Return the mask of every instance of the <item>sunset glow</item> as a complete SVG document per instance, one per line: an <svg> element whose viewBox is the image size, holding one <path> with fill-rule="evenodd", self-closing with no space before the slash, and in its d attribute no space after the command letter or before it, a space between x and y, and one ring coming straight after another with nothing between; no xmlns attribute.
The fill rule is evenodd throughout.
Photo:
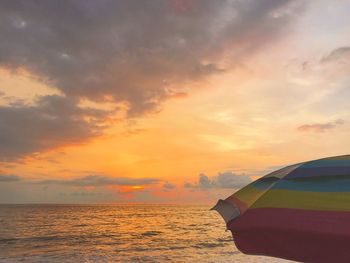
<svg viewBox="0 0 350 263"><path fill-rule="evenodd" d="M175 1L140 2L136 6L126 1L107 8L97 3L81 1L75 6L66 8L43 3L41 14L37 13L35 4L17 8L9 4L1 9L2 36L5 40L0 46L0 203L189 203L210 204L266 173L288 164L328 156L346 154L349 148L349 76L350 62L349 15L350 5L348 1L325 2L281 1L266 6L252 1ZM80 14L65 12L71 8ZM51 17L52 10L57 11L57 17ZM125 10L135 15L125 16Z"/></svg>

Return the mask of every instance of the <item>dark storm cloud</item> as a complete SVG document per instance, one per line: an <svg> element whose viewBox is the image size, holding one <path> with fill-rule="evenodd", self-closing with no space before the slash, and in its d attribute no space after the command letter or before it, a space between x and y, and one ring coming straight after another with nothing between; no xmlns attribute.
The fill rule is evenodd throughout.
<svg viewBox="0 0 350 263"><path fill-rule="evenodd" d="M52 184L56 185L79 186L101 186L112 185L127 186L144 185L158 184L161 180L153 178L138 178L140 179L133 178L128 178L122 177L116 178L108 177L100 175L91 175L76 179L58 180L45 180L36 183L47 185Z"/></svg>
<svg viewBox="0 0 350 263"><path fill-rule="evenodd" d="M240 188L250 183L251 181L250 177L243 175L239 175L232 172L222 172L224 173L220 173L216 176L211 178L204 174L200 174L199 177L198 182L197 184L185 183L184 186L186 188L213 189L216 188L231 189L235 189Z"/></svg>
<svg viewBox="0 0 350 263"><path fill-rule="evenodd" d="M65 95L102 101L107 97L117 102L124 101L130 105L129 115L138 115L157 108L162 101L177 92L175 84L198 79L222 71L226 67L239 63L242 57L253 52L268 43L274 42L276 37L282 32L286 32L286 27L298 11L297 1L285 0L254 0L240 1L224 0L220 1L204 0L147 0L143 1L131 0L72 1L40 0L5 0L0 2L0 65L11 68L23 67L34 73L42 80L62 91ZM219 62L226 57L226 63Z"/></svg>
<svg viewBox="0 0 350 263"><path fill-rule="evenodd" d="M0 183L3 182L16 182L21 180L21 178L19 176L10 174L0 174Z"/></svg>
<svg viewBox="0 0 350 263"><path fill-rule="evenodd" d="M350 47L346 46L344 47L340 47L336 49L331 52L326 56L323 58L322 58L321 62L328 62L335 61L341 59L347 58L348 59L350 55Z"/></svg>
<svg viewBox="0 0 350 263"><path fill-rule="evenodd" d="M345 123L345 121L341 119L331 122L325 123L323 123L305 124L298 127L297 130L301 132L305 132L318 133L325 132L335 128Z"/></svg>
<svg viewBox="0 0 350 263"><path fill-rule="evenodd" d="M44 96L38 98L36 106L31 106L19 103L9 106L0 106L0 161L6 161L18 158L28 154L45 150L55 147L72 144L80 143L100 134L103 128L100 122L108 116L108 112L87 108L81 108L76 105L76 101L62 96L54 95L50 96Z"/></svg>

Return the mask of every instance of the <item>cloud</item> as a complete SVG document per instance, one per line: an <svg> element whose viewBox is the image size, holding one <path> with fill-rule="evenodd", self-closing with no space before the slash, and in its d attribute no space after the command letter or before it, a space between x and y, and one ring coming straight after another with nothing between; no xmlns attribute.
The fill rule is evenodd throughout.
<svg viewBox="0 0 350 263"><path fill-rule="evenodd" d="M168 182L165 182L163 185L163 189L166 190L172 190L176 188L176 185L172 183Z"/></svg>
<svg viewBox="0 0 350 263"><path fill-rule="evenodd" d="M194 81L213 74L220 73L228 67L239 64L241 60L287 32L286 28L300 12L299 1L281 0L214 1L210 0L194 1L163 0L145 1L130 0L70 1L58 2L54 0L43 1L31 0L22 0L16 1L6 0L0 2L0 33L2 37L0 44L0 66L11 68L24 68L35 74L38 78L56 88L69 97L86 98L96 101L103 101L107 98L116 102L125 102L130 106L129 115L136 116L158 108L161 102L180 93L188 81Z"/></svg>
<svg viewBox="0 0 350 263"><path fill-rule="evenodd" d="M95 192L79 191L81 192L76 192L70 193L71 196L86 197L91 197L103 195L103 193Z"/></svg>
<svg viewBox="0 0 350 263"><path fill-rule="evenodd" d="M44 180L35 183L46 185L55 185L78 186L101 186L114 185L123 186L150 185L159 183L162 180L154 178L130 178L122 177L116 178L108 177L100 175L91 175L76 179L58 180Z"/></svg>
<svg viewBox="0 0 350 263"><path fill-rule="evenodd" d="M75 144L83 142L102 133L104 127L102 121L108 117L110 113L106 111L80 107L76 105L76 101L67 97L55 95L43 96L37 99L37 104L33 106L20 103L11 106L0 106L0 161L7 161L19 158L25 155L71 144Z"/></svg>
<svg viewBox="0 0 350 263"><path fill-rule="evenodd" d="M344 120L340 119L337 120L332 122L324 123L306 124L302 125L297 128L298 131L303 132L320 133L328 131L337 127L344 124L345 122Z"/></svg>
<svg viewBox="0 0 350 263"><path fill-rule="evenodd" d="M342 59L349 59L350 55L350 47L346 46L342 47L340 47L332 51L326 56L321 59L321 63L323 63L335 61Z"/></svg>
<svg viewBox="0 0 350 263"><path fill-rule="evenodd" d="M187 182L185 182L184 185L185 188L195 188L196 186L194 184Z"/></svg>
<svg viewBox="0 0 350 263"><path fill-rule="evenodd" d="M287 28L299 14L302 6L297 0L258 0L236 1L226 0L218 1L206 0L198 1L156 0L152 1L122 0L104 0L98 1L68 0L63 2L52 0L42 1L34 0L0 1L0 66L9 70L24 69L40 81L57 90L61 95L39 97L36 105L28 106L22 101L5 106L0 106L0 161L12 160L31 154L71 144L84 142L103 133L101 125L107 116L107 112L83 108L79 106L82 99L100 103L104 102L127 105L127 117L137 117L149 112L158 111L165 100L186 96L192 91L188 88L200 85L188 85L242 64L243 60L285 34Z"/></svg>
<svg viewBox="0 0 350 263"><path fill-rule="evenodd" d="M12 182L19 181L22 179L19 176L10 174L0 174L0 183L3 182Z"/></svg>
<svg viewBox="0 0 350 263"><path fill-rule="evenodd" d="M197 184L185 183L184 186L186 188L213 189L215 188L230 189L235 189L240 188L250 183L251 181L250 177L247 176L243 174L241 175L236 174L232 172L222 172L224 173L220 173L216 176L211 178L204 174L200 174L199 177L198 182Z"/></svg>

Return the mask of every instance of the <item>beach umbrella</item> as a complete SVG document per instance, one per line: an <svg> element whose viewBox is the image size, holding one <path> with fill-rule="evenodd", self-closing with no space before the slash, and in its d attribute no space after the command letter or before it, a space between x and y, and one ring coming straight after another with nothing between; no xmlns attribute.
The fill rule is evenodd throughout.
<svg viewBox="0 0 350 263"><path fill-rule="evenodd" d="M292 165L273 172L253 182L235 193L224 200L219 200L213 209L218 211L224 219L228 229L232 232L234 241L238 249L245 254L270 256L305 262L350 262L350 155L320 159Z"/></svg>

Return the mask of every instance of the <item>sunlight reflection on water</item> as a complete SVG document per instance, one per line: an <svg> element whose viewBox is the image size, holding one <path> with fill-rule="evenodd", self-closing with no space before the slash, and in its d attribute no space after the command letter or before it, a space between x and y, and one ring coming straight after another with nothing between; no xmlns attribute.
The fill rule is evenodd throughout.
<svg viewBox="0 0 350 263"><path fill-rule="evenodd" d="M207 206L145 205L18 205L8 206L3 204L0 208L0 262L7 262L106 262L163 262L167 261L176 262L288 262L278 259L243 255L235 248L230 232L225 231L225 226L221 218Z"/></svg>

